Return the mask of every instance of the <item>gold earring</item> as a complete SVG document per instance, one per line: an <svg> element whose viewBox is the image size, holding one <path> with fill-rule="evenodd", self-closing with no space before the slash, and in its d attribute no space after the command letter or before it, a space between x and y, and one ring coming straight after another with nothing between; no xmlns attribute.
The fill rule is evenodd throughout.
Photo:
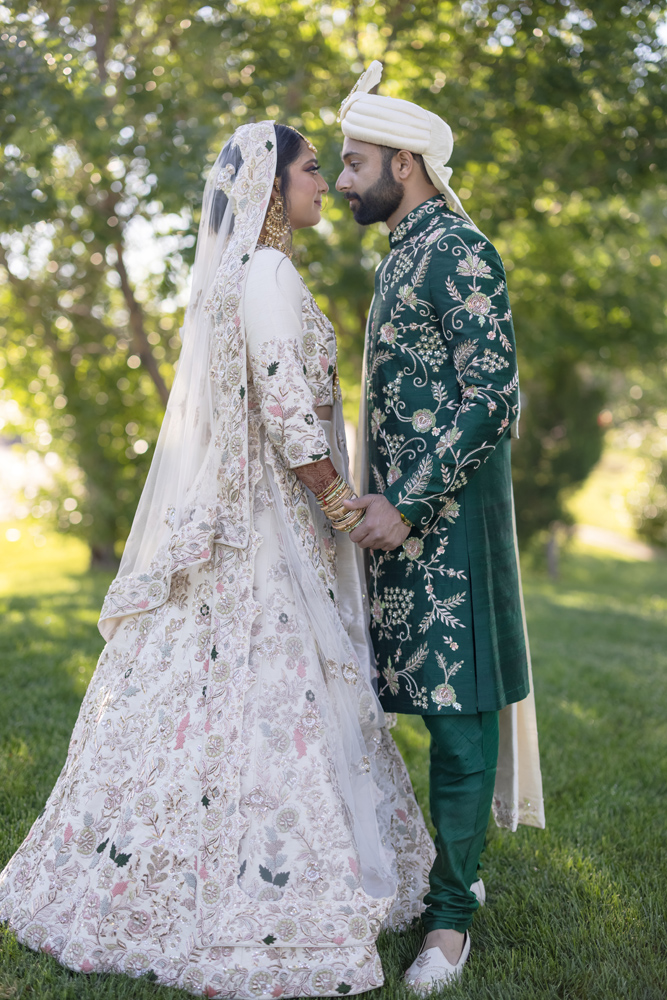
<svg viewBox="0 0 667 1000"><path fill-rule="evenodd" d="M259 238L258 243L272 247L284 253L291 259L293 253L291 245L291 227L285 213L282 197L278 194L267 214L265 222L264 232Z"/></svg>

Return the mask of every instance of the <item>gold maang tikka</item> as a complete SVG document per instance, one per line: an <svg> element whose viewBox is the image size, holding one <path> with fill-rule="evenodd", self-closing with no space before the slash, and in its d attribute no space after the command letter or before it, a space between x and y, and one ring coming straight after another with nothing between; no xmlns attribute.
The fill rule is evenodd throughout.
<svg viewBox="0 0 667 1000"><path fill-rule="evenodd" d="M278 194L267 214L264 229L258 240L259 244L274 248L285 254L291 260L293 253L291 243L291 227L285 213L282 196Z"/></svg>

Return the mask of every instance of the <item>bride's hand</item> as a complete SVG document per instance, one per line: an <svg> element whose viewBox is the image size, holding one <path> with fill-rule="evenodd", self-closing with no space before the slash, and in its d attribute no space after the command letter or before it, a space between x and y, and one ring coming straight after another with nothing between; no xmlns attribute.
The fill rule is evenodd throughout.
<svg viewBox="0 0 667 1000"><path fill-rule="evenodd" d="M350 538L362 548L380 549L386 551L390 551L400 546L407 537L411 528L403 522L397 509L389 501L379 494L364 495L356 500L345 501L344 506L349 510L366 508L366 519L350 533Z"/></svg>

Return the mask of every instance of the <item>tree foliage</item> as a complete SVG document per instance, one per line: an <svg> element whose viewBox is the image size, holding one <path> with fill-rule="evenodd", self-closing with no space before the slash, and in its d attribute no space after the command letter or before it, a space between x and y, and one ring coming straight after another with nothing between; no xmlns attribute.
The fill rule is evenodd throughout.
<svg viewBox="0 0 667 1000"><path fill-rule="evenodd" d="M254 0L211 4L185 16L183 5L169 0L69 4L55 1L0 7L2 49L0 135L3 153L0 315L6 395L17 399L27 420L23 438L39 450L56 450L80 471L78 510L58 512L63 525L86 533L98 561L108 560L126 534L155 441L178 350L177 335L205 175L224 138L242 121L273 117L301 128L316 142L331 187L337 174L341 136L334 120L340 101L371 57L385 61L385 92L413 100L446 117L455 131L454 182L474 219L498 245L507 265L521 358L524 398L522 438L515 453L518 523L524 537L562 516L562 498L587 475L601 447L597 416L604 397L605 371L657 359L664 350L664 296L659 282L666 198L664 49L659 39L666 5L638 0L622 6L603 0L590 10L567 0L528 2L323 2ZM323 225L298 239L303 272L337 327L348 397L353 403L374 267L386 250L386 231L358 229L345 202L332 192Z"/></svg>

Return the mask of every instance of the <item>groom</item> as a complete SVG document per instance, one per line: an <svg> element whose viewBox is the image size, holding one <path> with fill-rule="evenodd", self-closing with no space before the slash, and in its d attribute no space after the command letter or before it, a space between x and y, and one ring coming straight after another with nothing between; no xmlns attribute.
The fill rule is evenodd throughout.
<svg viewBox="0 0 667 1000"><path fill-rule="evenodd" d="M345 195L358 224L387 223L391 250L377 269L365 349L366 456L364 494L348 508L366 507L366 519L350 536L370 554L371 628L377 660L380 698L386 711L422 715L430 735L430 804L437 849L423 921L427 933L422 951L405 976L408 983L426 992L459 975L470 951L468 928L479 903L473 890L491 808L498 753L498 710L528 695L527 659L515 547L510 462L510 430L518 415L519 397L514 334L503 266L495 248L470 220L449 185L452 132L442 119L412 103L369 93L380 81L382 65L374 62L341 107L343 169L335 187Z"/></svg>

